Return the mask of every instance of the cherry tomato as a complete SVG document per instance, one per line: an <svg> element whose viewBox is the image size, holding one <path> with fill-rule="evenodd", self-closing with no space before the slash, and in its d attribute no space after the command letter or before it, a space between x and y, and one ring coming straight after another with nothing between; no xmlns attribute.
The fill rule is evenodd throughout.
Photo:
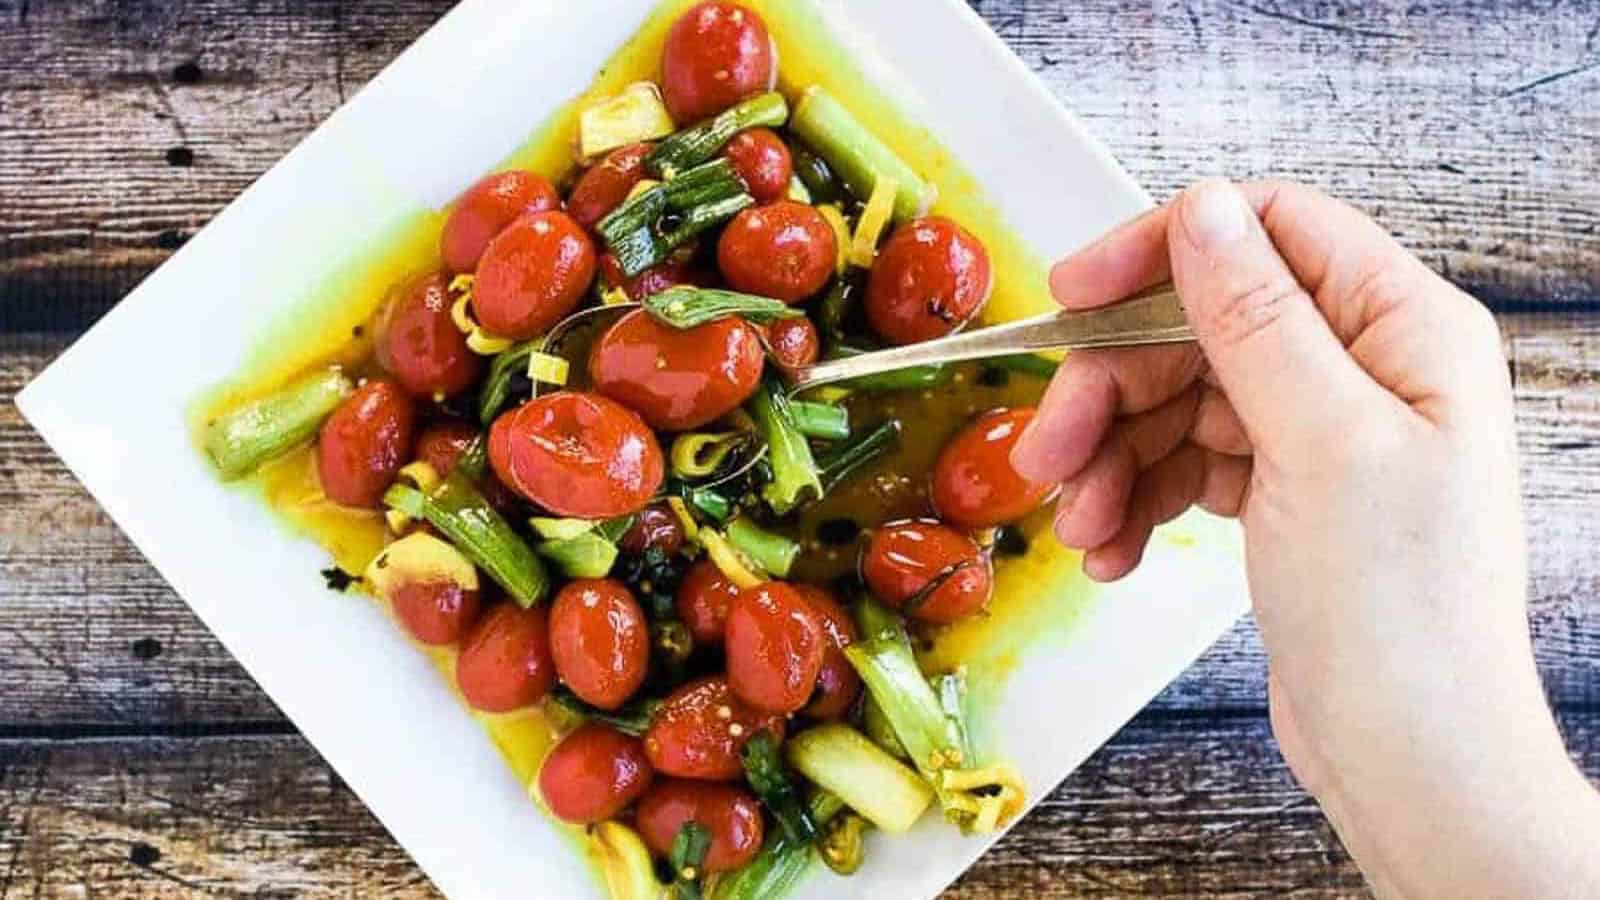
<svg viewBox="0 0 1600 900"><path fill-rule="evenodd" d="M643 159L655 148L653 143L636 143L612 151L604 160L585 171L574 186L567 200L568 214L583 227L592 230L598 222L620 205L644 176Z"/></svg>
<svg viewBox="0 0 1600 900"><path fill-rule="evenodd" d="M555 515L589 519L604 519L629 514L642 508L654 495L665 477L665 459L653 433L635 413L605 397L589 393L564 391L538 397L496 419L490 431L488 453L492 468L504 484Z"/></svg>
<svg viewBox="0 0 1600 900"><path fill-rule="evenodd" d="M992 271L987 253L981 241L955 223L942 217L928 217L909 222L896 230L883 247L870 274L864 307L872 329L891 344L906 344L944 336L973 317L987 300L992 286Z"/></svg>
<svg viewBox="0 0 1600 900"><path fill-rule="evenodd" d="M645 752L656 771L673 776L706 780L732 780L742 777L743 769L739 754L744 744L760 730L767 730L776 740L781 741L785 725L783 716L765 714L751 708L734 696L724 676L710 676L680 686L665 699L644 736Z"/></svg>
<svg viewBox="0 0 1600 900"><path fill-rule="evenodd" d="M844 653L844 648L855 642L859 634L851 616L826 589L809 584L793 584L794 588L815 612L826 638L822 662L816 682L816 689L804 711L809 716L819 719L836 719L846 715L859 694L861 686L859 677Z"/></svg>
<svg viewBox="0 0 1600 900"><path fill-rule="evenodd" d="M947 443L939 455L932 474L931 498L935 509L942 519L963 528L973 529L990 527L1017 520L1033 511L1049 497L1056 486L1031 481L1018 474L1010 462L1010 452L1036 410L1032 407L993 410L982 414Z"/></svg>
<svg viewBox="0 0 1600 900"><path fill-rule="evenodd" d="M610 579L580 579L567 583L555 597L549 615L552 651L557 675L579 698L600 709L612 710L622 706L644 681L649 661L650 644L649 627L642 609L625 585Z"/></svg>
<svg viewBox="0 0 1600 900"><path fill-rule="evenodd" d="M447 277L441 274L431 274L416 279L400 287L394 294L378 327L376 351L378 361L409 393L420 398L434 397L440 399L459 393L475 382L483 369L483 358L471 351L451 315L452 300L447 289Z"/></svg>
<svg viewBox="0 0 1600 900"><path fill-rule="evenodd" d="M416 458L428 463L440 477L445 477L452 471L463 454L479 432L475 425L459 420L442 420L426 427L417 441ZM515 496L490 472L485 472L477 483L485 498L494 509L504 511L516 504Z"/></svg>
<svg viewBox="0 0 1600 900"><path fill-rule="evenodd" d="M470 188L457 202L441 231L440 252L446 268L455 273L471 273L475 270L487 246L498 233L522 214L560 209L560 197L548 180L532 172L514 170L488 175Z"/></svg>
<svg viewBox="0 0 1600 900"><path fill-rule="evenodd" d="M492 608L471 631L462 646L456 664L457 685L471 707L486 712L506 712L530 705L545 696L553 685L555 677L545 611L540 607L525 609L507 601Z"/></svg>
<svg viewBox="0 0 1600 900"><path fill-rule="evenodd" d="M596 274L595 248L587 233L567 214L553 211L521 216L491 241L477 268L472 301L473 311L482 327L495 335L522 340L541 334L572 311L589 288Z"/></svg>
<svg viewBox="0 0 1600 900"><path fill-rule="evenodd" d="M742 591L730 608L726 629L726 660L728 681L735 695L757 710L784 714L796 711L808 702L816 685L827 639L815 610L793 586L780 582L768 582Z"/></svg>
<svg viewBox="0 0 1600 900"><path fill-rule="evenodd" d="M775 81L776 60L774 46L763 20L753 11L733 3L712 1L697 4L675 21L667 36L663 52L661 85L666 106L676 123L685 124L713 116L749 97L771 89Z"/></svg>
<svg viewBox="0 0 1600 900"><path fill-rule="evenodd" d="M787 194L793 170L792 156L786 144L769 128L749 128L737 134L724 148L723 155L729 159L757 202L765 204L781 199Z"/></svg>
<svg viewBox="0 0 1600 900"><path fill-rule="evenodd" d="M795 303L817 293L835 273L837 244L834 232L815 207L789 200L781 200L770 205L743 210L725 228L718 244L718 266L727 282L736 290Z"/></svg>
<svg viewBox="0 0 1600 900"><path fill-rule="evenodd" d="M318 443L318 469L323 491L328 498L344 506L377 509L382 507L382 496L402 466L410 459L416 432L416 412L413 400L392 381L375 379L365 383L349 396L322 425Z"/></svg>
<svg viewBox="0 0 1600 900"><path fill-rule="evenodd" d="M599 262L600 273L608 286L620 286L630 301L639 302L669 288L681 285L703 285L706 280L704 273L696 269L690 260L684 257L673 257L631 278L625 278L620 264L614 255L608 253L601 256Z"/></svg>
<svg viewBox="0 0 1600 900"><path fill-rule="evenodd" d="M410 634L421 643L431 645L445 645L457 643L477 618L481 605L481 591L466 590L450 579L404 583L390 594L390 601L396 615Z"/></svg>
<svg viewBox="0 0 1600 900"><path fill-rule="evenodd" d="M658 502L645 507L638 514L619 542L621 549L630 554L641 555L650 550L654 549L669 557L675 555L682 547L685 537L682 522L666 503Z"/></svg>
<svg viewBox="0 0 1600 900"><path fill-rule="evenodd" d="M817 360L820 352L820 338L816 327L808 317L795 317L776 320L766 327L767 343L775 360L783 367L793 369L809 365Z"/></svg>
<svg viewBox="0 0 1600 900"><path fill-rule="evenodd" d="M707 559L702 559L690 568L681 581L675 597L675 607L679 617L690 630L696 646L720 646L724 640L728 615L733 600L740 595L740 588L726 577L714 563Z"/></svg>
<svg viewBox="0 0 1600 900"><path fill-rule="evenodd" d="M986 605L992 592L992 573L989 559L970 538L942 524L926 520L909 520L885 525L874 532L864 550L861 563L861 575L875 596L912 617L935 623L949 623L975 613Z"/></svg>
<svg viewBox="0 0 1600 900"><path fill-rule="evenodd" d="M623 316L594 344L589 361L589 372L596 390L638 412L652 427L667 431L685 431L704 425L740 406L758 388L765 357L756 328L734 316L689 329L678 329L661 323L645 310L636 310Z"/></svg>
<svg viewBox="0 0 1600 900"><path fill-rule="evenodd" d="M643 841L658 856L668 857L681 827L692 821L704 827L710 834L710 844L702 869L709 873L732 871L748 863L760 849L764 836L764 823L759 802L747 790L729 785L664 778L644 795L637 808L635 824Z"/></svg>
<svg viewBox="0 0 1600 900"><path fill-rule="evenodd" d="M654 774L644 753L641 741L603 725L588 723L566 736L547 756L538 773L540 793L551 812L558 818L573 824L592 824L611 819L644 793L653 782Z"/></svg>

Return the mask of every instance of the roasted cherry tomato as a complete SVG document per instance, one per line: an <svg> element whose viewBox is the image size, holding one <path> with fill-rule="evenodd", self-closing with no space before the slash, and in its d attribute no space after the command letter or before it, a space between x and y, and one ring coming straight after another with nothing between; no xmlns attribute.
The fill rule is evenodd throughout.
<svg viewBox="0 0 1600 900"><path fill-rule="evenodd" d="M733 600L740 595L740 588L726 577L714 563L707 559L703 559L691 566L681 581L675 597L675 607L679 617L690 630L696 646L720 646L724 640L728 615Z"/></svg>
<svg viewBox="0 0 1600 900"><path fill-rule="evenodd" d="M639 512L619 542L620 549L635 555L641 555L650 550L656 550L668 557L675 555L682 547L685 537L682 522L666 503L658 502L647 506Z"/></svg>
<svg viewBox="0 0 1600 900"><path fill-rule="evenodd" d="M701 2L676 19L667 36L663 53L661 79L663 98L671 116L680 125L710 117L751 96L773 88L776 72L775 48L762 19L754 11L730 2Z"/></svg>
<svg viewBox="0 0 1600 900"><path fill-rule="evenodd" d="M726 629L726 660L728 683L737 697L759 711L787 714L798 710L806 704L814 691L828 640L816 612L799 591L784 582L767 582L742 591L730 608Z"/></svg>
<svg viewBox="0 0 1600 900"><path fill-rule="evenodd" d="M451 472L479 432L475 425L459 420L444 420L428 425L417 440L416 458L428 463L440 477L445 477ZM510 509L516 502L515 497L492 472L485 472L477 483L485 498L495 509L503 511Z"/></svg>
<svg viewBox="0 0 1600 900"><path fill-rule="evenodd" d="M471 707L486 712L506 712L530 705L545 696L553 685L555 677L545 611L539 607L525 609L507 601L492 608L474 627L461 647L456 664L456 680L459 688Z"/></svg>
<svg viewBox="0 0 1600 900"><path fill-rule="evenodd" d="M574 186L567 200L567 210L571 217L586 229L593 229L601 219L620 206L644 175L643 160L656 146L650 143L636 143L612 151L604 160L585 171Z"/></svg>
<svg viewBox="0 0 1600 900"><path fill-rule="evenodd" d="M649 626L643 610L625 585L610 579L580 579L568 583L557 594L548 613L552 652L557 675L576 696L599 709L612 710L622 706L641 684L647 673L650 649Z"/></svg>
<svg viewBox="0 0 1600 900"><path fill-rule="evenodd" d="M992 273L987 251L978 239L952 221L939 217L926 217L900 226L884 245L870 274L864 305L870 326L884 339L895 344L906 344L945 336L973 317L988 299L992 285Z"/></svg>
<svg viewBox="0 0 1600 900"><path fill-rule="evenodd" d="M548 180L532 172L513 170L487 176L470 188L456 203L442 230L440 248L445 266L454 273L471 273L475 270L487 246L498 233L521 215L559 209L561 204L558 193Z"/></svg>
<svg viewBox="0 0 1600 900"><path fill-rule="evenodd" d="M636 310L623 316L593 345L588 370L596 390L638 412L652 427L667 431L685 431L704 425L740 406L758 387L765 358L756 328L734 316L689 329L678 329L661 323L645 310Z"/></svg>
<svg viewBox="0 0 1600 900"><path fill-rule="evenodd" d="M526 340L541 334L572 311L593 282L596 270L596 253L589 235L566 213L552 211L522 216L499 233L486 249L476 271L472 307L480 326L494 335Z"/></svg>
<svg viewBox="0 0 1600 900"><path fill-rule="evenodd" d="M795 317L776 320L766 327L767 342L774 359L783 367L793 369L809 365L817 360L820 350L820 338L816 327L808 317Z"/></svg>
<svg viewBox="0 0 1600 900"><path fill-rule="evenodd" d="M816 689L804 711L809 716L819 719L837 719L847 714L860 692L861 684L859 677L844 653L844 648L855 642L858 632L854 622L847 610L837 602L829 591L813 585L793 584L794 588L814 611L826 638L822 662L816 682Z"/></svg>
<svg viewBox="0 0 1600 900"><path fill-rule="evenodd" d="M704 285L708 278L685 257L673 257L631 278L624 277L620 264L614 255L607 253L600 257L599 266L601 275L607 285L621 288L631 302L639 302L669 288L681 285Z"/></svg>
<svg viewBox="0 0 1600 900"><path fill-rule="evenodd" d="M669 856L676 837L683 826L692 821L705 828L712 839L702 869L709 873L732 871L748 863L760 849L764 836L764 824L759 802L748 791L730 785L662 778L640 801L636 813L636 825L641 838L654 853L663 857Z"/></svg>
<svg viewBox="0 0 1600 900"><path fill-rule="evenodd" d="M770 129L757 127L745 130L735 135L722 152L730 161L758 203L769 203L781 199L787 194L793 170L791 153L785 143Z"/></svg>
<svg viewBox="0 0 1600 900"><path fill-rule="evenodd" d="M414 400L392 381L375 379L365 383L347 398L322 425L318 443L318 469L323 491L328 498L344 506L378 509L382 507L382 496L402 466L410 460L416 433L416 414Z"/></svg>
<svg viewBox="0 0 1600 900"><path fill-rule="evenodd" d="M448 645L458 642L476 619L481 606L481 591L463 589L457 583L448 580L413 582L400 586L389 596L394 612L409 633L421 643L431 645Z"/></svg>
<svg viewBox="0 0 1600 900"><path fill-rule="evenodd" d="M378 361L408 392L417 397L442 399L463 391L477 380L483 368L483 358L469 350L465 336L454 323L451 313L452 299L447 289L447 276L432 273L405 284L394 293L378 326L376 352Z"/></svg>
<svg viewBox="0 0 1600 900"><path fill-rule="evenodd" d="M474 565L450 544L431 534L412 532L385 547L363 573L364 586L377 598L387 601L408 633L421 643L429 645L449 645L459 641L476 619L480 609L482 585Z"/></svg>
<svg viewBox="0 0 1600 900"><path fill-rule="evenodd" d="M551 812L559 819L574 824L592 824L611 819L644 793L652 783L654 774L644 753L641 741L603 725L589 722L567 736L548 754L538 773L540 795Z"/></svg>
<svg viewBox="0 0 1600 900"><path fill-rule="evenodd" d="M597 394L565 391L538 397L496 419L489 433L488 454L493 469L504 484L555 515L589 519L607 519L641 510L665 479L665 459L653 433L637 415L618 403Z"/></svg>
<svg viewBox="0 0 1600 900"><path fill-rule="evenodd" d="M875 596L912 617L935 623L951 623L981 610L991 597L992 573L989 559L969 537L935 521L910 520L885 525L873 532L861 559L861 575Z"/></svg>
<svg viewBox="0 0 1600 900"><path fill-rule="evenodd" d="M984 528L1014 521L1030 513L1048 498L1055 486L1031 481L1018 474L1010 462L1010 452L1035 412L1033 407L992 410L979 416L945 445L933 469L931 497L935 509L942 519L955 525L971 529Z"/></svg>
<svg viewBox="0 0 1600 900"><path fill-rule="evenodd" d="M837 243L833 229L814 207L789 200L781 200L771 204L742 211L725 228L718 244L718 266L728 284L736 290L795 303L817 293L834 274L837 256Z"/></svg>
<svg viewBox="0 0 1600 900"><path fill-rule="evenodd" d="M745 743L759 730L766 730L780 742L784 732L784 716L760 713L734 696L725 677L711 676L687 683L671 693L656 713L644 737L645 752L657 772L680 777L707 780L730 780L740 778L743 771L739 753Z"/></svg>

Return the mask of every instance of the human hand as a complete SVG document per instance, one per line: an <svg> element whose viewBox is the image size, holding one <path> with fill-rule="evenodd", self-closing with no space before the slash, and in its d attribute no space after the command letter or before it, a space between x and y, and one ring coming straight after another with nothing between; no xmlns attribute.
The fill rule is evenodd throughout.
<svg viewBox="0 0 1600 900"><path fill-rule="evenodd" d="M1136 566L1154 528L1194 505L1242 520L1253 606L1270 657L1270 701L1275 733L1294 773L1320 800L1376 886L1395 895L1474 896L1505 884L1508 895L1535 896L1572 874L1550 864L1526 872L1535 881L1504 882L1520 870L1488 851L1510 831L1533 837L1553 807L1599 822L1592 796L1565 757L1541 693L1525 629L1525 565L1510 386L1496 325L1484 308L1437 276L1358 211L1303 186L1203 182L1056 266L1050 279L1055 297L1070 309L1104 305L1171 278L1200 340L1196 346L1096 351L1068 356L1012 460L1026 477L1063 484L1055 528L1062 543L1085 550L1084 570L1099 581L1120 578ZM1557 796L1581 796L1590 802L1579 809Z"/></svg>

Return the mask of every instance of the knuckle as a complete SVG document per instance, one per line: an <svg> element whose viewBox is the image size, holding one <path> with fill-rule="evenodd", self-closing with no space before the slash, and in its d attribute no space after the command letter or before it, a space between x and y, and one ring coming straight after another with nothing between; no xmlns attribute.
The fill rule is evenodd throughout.
<svg viewBox="0 0 1600 900"><path fill-rule="evenodd" d="M1247 284L1236 290L1226 292L1222 301L1209 307L1209 332L1215 341L1224 348L1241 345L1256 335L1271 328L1278 322L1293 303L1309 301L1304 289L1288 272L1274 274L1261 281Z"/></svg>

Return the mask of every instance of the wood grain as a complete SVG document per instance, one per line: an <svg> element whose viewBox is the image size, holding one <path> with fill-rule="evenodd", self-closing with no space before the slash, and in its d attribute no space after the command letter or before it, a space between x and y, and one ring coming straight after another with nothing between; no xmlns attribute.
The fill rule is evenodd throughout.
<svg viewBox="0 0 1600 900"><path fill-rule="evenodd" d="M280 715L214 639L209 636L4 399L66 343L62 336L35 336L28 339L0 338L0 482L0 653L14 674L14 689L0 694L0 723L39 726L67 723L102 726L274 721ZM1513 353L1532 563L1531 617L1539 663L1554 703L1585 708L1600 705L1600 558L1593 550L1600 541L1600 399L1600 317L1526 313L1501 317ZM1234 629L1156 702L1160 710L1264 710L1266 659L1253 625L1246 622Z"/></svg>

